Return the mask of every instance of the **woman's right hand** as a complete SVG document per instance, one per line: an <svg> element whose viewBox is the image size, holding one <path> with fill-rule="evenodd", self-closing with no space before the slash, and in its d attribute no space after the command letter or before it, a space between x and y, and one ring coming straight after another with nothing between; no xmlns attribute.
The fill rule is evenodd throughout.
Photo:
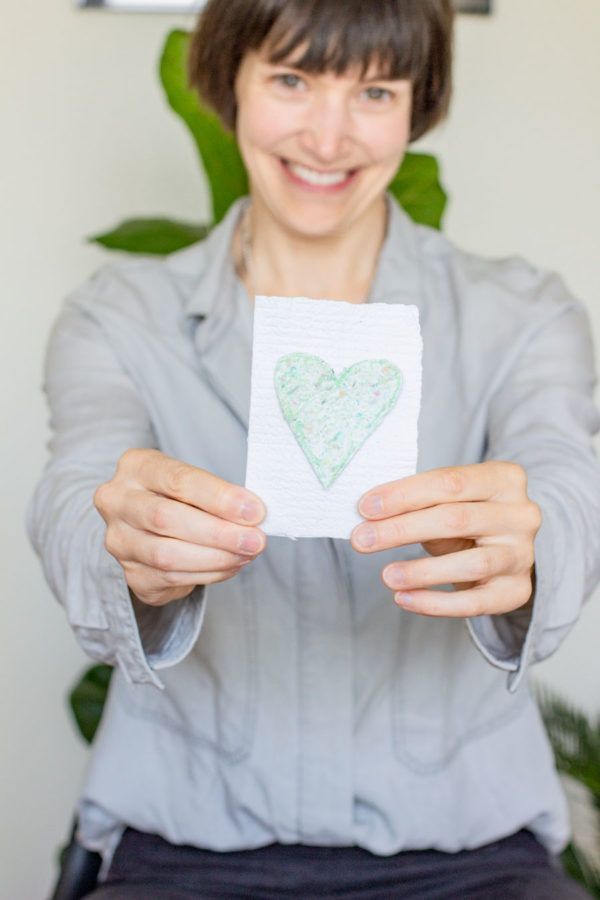
<svg viewBox="0 0 600 900"><path fill-rule="evenodd" d="M119 459L113 478L97 487L93 498L95 506L106 523L105 547L123 567L128 587L140 601L152 606L160 606L188 596L196 586L228 580L266 548L266 535L256 525L263 520L266 510L261 500L243 487L226 481L209 472L168 456L156 449L128 449Z"/></svg>

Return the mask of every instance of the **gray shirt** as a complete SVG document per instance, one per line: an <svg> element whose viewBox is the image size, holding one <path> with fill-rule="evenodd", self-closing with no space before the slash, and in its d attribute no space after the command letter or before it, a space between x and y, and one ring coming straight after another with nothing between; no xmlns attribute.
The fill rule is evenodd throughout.
<svg viewBox="0 0 600 900"><path fill-rule="evenodd" d="M528 826L553 853L564 847L570 834L565 800L527 675L531 665L553 653L568 633L600 576L600 467L591 442L600 420L593 398L594 360L587 314L556 274L536 269L520 258L487 259L463 252L437 231L414 224L390 196L388 226L370 301L418 305L424 346L418 470L503 459L520 463L529 475L529 494L542 508L543 522L535 542L537 581L533 611L463 619L419 616L397 608L379 575L386 562L425 555L420 544L362 556L346 540L269 538L266 551L237 576L159 609L132 602L122 568L104 547L105 524L91 502L96 487L113 476L118 457L129 447L152 447L242 485L245 477L252 341L252 306L231 264L230 241L241 207L238 201L208 239L162 259L127 258L106 264L65 300L48 340L44 385L51 413L50 458L27 507L27 529L51 587L82 647L92 658L116 665L107 705L96 737L80 802L80 839L104 855L104 873L125 824L172 841L218 850L260 847L271 842L361 846L381 856L419 847L451 851L474 848Z"/></svg>

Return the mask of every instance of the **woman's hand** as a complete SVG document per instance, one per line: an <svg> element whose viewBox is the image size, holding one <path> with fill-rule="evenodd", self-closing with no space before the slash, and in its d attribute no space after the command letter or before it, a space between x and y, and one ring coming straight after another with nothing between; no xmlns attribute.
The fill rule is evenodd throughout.
<svg viewBox="0 0 600 900"><path fill-rule="evenodd" d="M129 588L139 600L152 606L160 606L189 595L196 586L227 580L239 572L241 567L254 559L266 547L266 536L257 526L267 512L258 497L242 487L223 480L207 471L182 462L153 449L129 449L120 458L113 478L99 486L94 495L94 504L107 524L105 546L123 567Z"/></svg>
<svg viewBox="0 0 600 900"><path fill-rule="evenodd" d="M522 467L512 462L489 461L477 464L432 470L382 485L363 495L358 506L359 512L370 521L357 526L351 537L353 547L362 552L372 552L420 542L431 557L389 564L382 572L382 579L389 588L397 592L394 599L401 606L423 615L464 617L505 613L525 605L531 600L534 557L534 540L542 521L540 507L527 496L527 475ZM427 589L441 584L454 584L455 593Z"/></svg>

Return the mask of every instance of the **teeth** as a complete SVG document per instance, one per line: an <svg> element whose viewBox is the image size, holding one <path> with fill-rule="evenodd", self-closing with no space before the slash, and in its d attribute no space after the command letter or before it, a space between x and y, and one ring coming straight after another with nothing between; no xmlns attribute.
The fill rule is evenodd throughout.
<svg viewBox="0 0 600 900"><path fill-rule="evenodd" d="M310 184L320 186L331 186L339 184L346 180L349 174L347 171L343 171L327 173L321 173L301 165L289 162L288 165L290 170L298 177Z"/></svg>

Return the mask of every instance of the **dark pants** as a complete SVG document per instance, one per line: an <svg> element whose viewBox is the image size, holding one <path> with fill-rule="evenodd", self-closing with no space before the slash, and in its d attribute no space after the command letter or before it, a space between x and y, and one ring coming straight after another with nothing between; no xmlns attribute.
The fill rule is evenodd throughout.
<svg viewBox="0 0 600 900"><path fill-rule="evenodd" d="M254 850L220 852L173 845L158 836L143 833L127 828L117 848L106 881L89 896L95 900L177 900L225 898L232 900L281 900L285 898L351 898L357 900L393 900L398 897L413 900L540 900L582 900L590 896L578 884L568 878L528 830L522 830L509 837L476 849L451 854L430 850L400 852L392 856L378 856L358 847L320 847L274 844Z"/></svg>

